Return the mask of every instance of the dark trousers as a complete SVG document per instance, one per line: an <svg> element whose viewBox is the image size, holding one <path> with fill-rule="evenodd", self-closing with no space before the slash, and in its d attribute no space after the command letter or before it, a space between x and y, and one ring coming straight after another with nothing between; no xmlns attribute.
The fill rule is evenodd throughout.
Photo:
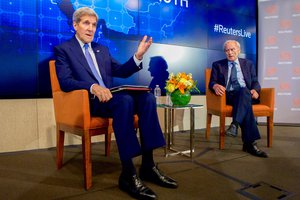
<svg viewBox="0 0 300 200"><path fill-rule="evenodd" d="M155 97L152 93L144 92L118 92L113 94L113 98L108 102L104 103L100 103L97 98L91 101L91 112L93 116L109 117L113 117L113 127L119 152L120 160L128 160L134 157L141 155L142 151L147 152L151 151L156 148L165 146L165 141L159 122L157 114ZM140 143L139 141L134 126L134 114L138 115L139 119L138 123L140 132Z"/></svg>
<svg viewBox="0 0 300 200"><path fill-rule="evenodd" d="M233 122L238 122L241 128L242 134L242 139L243 143L251 143L258 139L260 139L260 135L255 118L253 113L252 106L253 103L258 103L258 100L252 100L251 94L248 88L245 87L240 89L236 91L232 91L226 92L226 104L231 105L232 105L233 108L232 112Z"/></svg>

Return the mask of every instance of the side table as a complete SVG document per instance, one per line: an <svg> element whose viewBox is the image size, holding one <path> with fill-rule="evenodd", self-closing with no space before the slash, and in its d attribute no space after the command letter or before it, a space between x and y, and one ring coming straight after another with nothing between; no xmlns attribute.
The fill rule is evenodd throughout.
<svg viewBox="0 0 300 200"><path fill-rule="evenodd" d="M195 109L199 108L203 108L203 105L195 104L190 104L183 106L172 106L164 104L158 104L157 107L159 108L163 108L164 110L164 133L166 141L166 144L164 152L166 157L176 155L178 154L186 156L192 158L192 157L194 150L194 140L195 120ZM179 110L182 109L189 109L190 111L190 149L186 150L178 150L173 147L174 141L174 112L175 110ZM172 151L172 153L168 152Z"/></svg>

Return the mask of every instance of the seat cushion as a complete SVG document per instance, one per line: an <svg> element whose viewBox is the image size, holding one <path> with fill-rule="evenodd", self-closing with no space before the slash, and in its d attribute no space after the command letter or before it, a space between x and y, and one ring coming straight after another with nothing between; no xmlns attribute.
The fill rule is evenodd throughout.
<svg viewBox="0 0 300 200"><path fill-rule="evenodd" d="M271 112L272 114L272 109L269 107L265 105L261 104L256 104L254 105L253 106L253 112L255 116L270 116Z"/></svg>
<svg viewBox="0 0 300 200"><path fill-rule="evenodd" d="M254 105L253 106L253 110L254 116L270 116L271 112L271 108L265 105L261 104L256 104ZM232 115L232 106L228 105L226 105L225 108L226 115L227 117L231 117Z"/></svg>
<svg viewBox="0 0 300 200"><path fill-rule="evenodd" d="M91 129L99 128L103 128L108 127L109 123L109 122L108 118L95 117L91 117L91 121L90 126L91 124Z"/></svg>

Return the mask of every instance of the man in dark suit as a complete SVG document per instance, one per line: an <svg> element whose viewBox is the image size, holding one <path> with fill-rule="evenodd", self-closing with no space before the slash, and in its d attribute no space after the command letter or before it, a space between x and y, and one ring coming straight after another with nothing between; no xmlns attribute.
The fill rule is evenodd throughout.
<svg viewBox="0 0 300 200"><path fill-rule="evenodd" d="M267 154L258 148L257 145L256 140L260 139L260 135L252 108L252 103L259 103L259 93L261 88L256 74L256 70L253 64L250 60L239 58L238 57L240 53L240 44L234 40L229 40L224 43L223 48L227 58L222 60L217 61L212 64L211 78L209 84L209 88L217 94L215 95L222 95L226 94L226 104L233 106L232 115L233 121L226 131L226 135L236 137L238 134L238 127L240 127L242 132L243 150L255 156L262 157L267 157Z"/></svg>
<svg viewBox="0 0 300 200"><path fill-rule="evenodd" d="M156 194L144 184L141 180L149 181L168 188L176 188L177 184L175 180L165 175L155 166L153 158L153 149L165 146L165 141L159 123L156 108L155 98L152 93L144 92L139 92L135 93L123 92L111 93L109 89L112 85L112 77L128 77L142 68L142 58L152 43L152 39L145 36L139 44L136 53L126 63L121 64L112 58L107 48L92 41L97 27L98 17L94 10L86 7L75 10L73 17L73 26L76 32L73 38L54 48L54 52L56 57L56 68L59 80L62 90L67 92L78 89L86 89L90 95L90 104L91 114L95 116L108 117L112 117L114 130L120 158L122 165L122 171L119 180L119 188L136 198L141 199L156 199ZM132 158L142 154L142 162L139 175L137 175ZM134 128L133 116L136 112L139 118L140 143Z"/></svg>

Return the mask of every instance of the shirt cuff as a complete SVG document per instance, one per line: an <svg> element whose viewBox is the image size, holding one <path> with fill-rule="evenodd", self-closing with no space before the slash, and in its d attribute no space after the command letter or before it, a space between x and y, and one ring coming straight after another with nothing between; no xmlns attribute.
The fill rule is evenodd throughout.
<svg viewBox="0 0 300 200"><path fill-rule="evenodd" d="M93 94L92 100L93 98L94 100L96 96L94 96L96 95L92 93L92 87L97 83L95 83L91 85L90 88L90 93Z"/></svg>
<svg viewBox="0 0 300 200"><path fill-rule="evenodd" d="M137 59L135 55L133 57L134 61L139 68L141 67L139 67L143 60L144 59L141 60Z"/></svg>

